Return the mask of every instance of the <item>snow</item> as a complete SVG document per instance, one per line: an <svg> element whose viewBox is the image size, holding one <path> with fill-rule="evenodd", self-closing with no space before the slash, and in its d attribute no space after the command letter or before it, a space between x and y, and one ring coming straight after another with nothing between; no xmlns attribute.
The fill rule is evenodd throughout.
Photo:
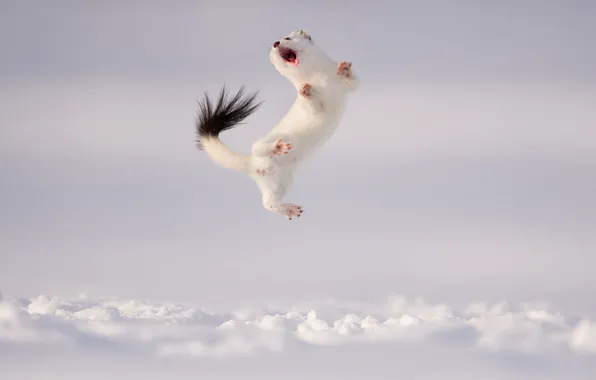
<svg viewBox="0 0 596 380"><path fill-rule="evenodd" d="M540 304L475 303L459 309L443 304L432 304L419 299L410 301L402 297L391 297L376 303L360 304L330 300L325 303L302 304L284 308L248 308L214 312L194 305L109 298L63 298L42 296L31 298L6 298L0 301L0 366L11 376L2 378L36 378L50 362L87 363L85 369L69 372L66 367L54 368L52 374L61 378L76 378L75 373L103 374L117 379L125 374L103 364L113 358L139 376L156 376L167 368L190 377L208 373L210 378L239 378L271 368L278 376L291 368L294 376L327 373L326 378L359 378L354 369L359 359L374 364L380 356L394 355L384 368L413 375L411 360L424 358L426 354L455 361L445 364L445 359L421 362L418 375L430 378L466 378L499 364L499 373L526 378L546 376L541 367L548 361L550 377L559 378L556 371L567 371L566 378L581 378L596 369L596 320L565 315L548 305ZM369 378L394 378L380 367L370 372ZM447 368L456 365L460 370L440 376L429 368ZM301 362L308 367L295 371L298 364L286 365L288 360ZM40 367L27 365L36 358L45 364ZM462 367L469 364L469 371L460 372ZM468 363L473 356L477 362Z"/></svg>
<svg viewBox="0 0 596 380"><path fill-rule="evenodd" d="M577 351L580 352L596 354L596 325L593 321L585 320L581 320L573 330L570 342L571 346Z"/></svg>

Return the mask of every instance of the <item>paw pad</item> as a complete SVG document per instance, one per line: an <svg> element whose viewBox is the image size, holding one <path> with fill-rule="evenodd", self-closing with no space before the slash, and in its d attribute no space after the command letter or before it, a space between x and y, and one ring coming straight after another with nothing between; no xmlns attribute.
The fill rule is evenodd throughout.
<svg viewBox="0 0 596 380"><path fill-rule="evenodd" d="M299 91L300 95L305 96L303 97L310 98L312 95L312 87L310 84L306 83L304 84L303 84Z"/></svg>
<svg viewBox="0 0 596 380"><path fill-rule="evenodd" d="M289 152L292 148L292 144L289 142L284 142L282 138L280 138L276 143L273 153L274 155L281 156L289 153Z"/></svg>
<svg viewBox="0 0 596 380"><path fill-rule="evenodd" d="M338 65L337 74L344 77L349 78L350 78L352 73L351 70L352 63L351 62L341 61Z"/></svg>

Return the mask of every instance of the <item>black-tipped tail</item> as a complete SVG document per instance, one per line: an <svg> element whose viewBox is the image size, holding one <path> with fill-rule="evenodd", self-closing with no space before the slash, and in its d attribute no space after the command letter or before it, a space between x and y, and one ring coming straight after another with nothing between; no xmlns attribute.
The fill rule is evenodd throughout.
<svg viewBox="0 0 596 380"><path fill-rule="evenodd" d="M196 122L197 143L201 138L208 137L218 137L221 132L232 128L236 126L253 113L262 104L255 102L258 91L246 96L244 94L244 85L232 99L228 99L226 88L224 85L214 106L206 93L203 102L199 102L200 112L197 117Z"/></svg>

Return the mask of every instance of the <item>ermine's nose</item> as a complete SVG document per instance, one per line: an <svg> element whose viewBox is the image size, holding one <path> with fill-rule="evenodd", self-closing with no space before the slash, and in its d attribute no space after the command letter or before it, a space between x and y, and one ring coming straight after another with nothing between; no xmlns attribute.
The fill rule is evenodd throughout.
<svg viewBox="0 0 596 380"><path fill-rule="evenodd" d="M280 41L276 41L273 43L273 47L276 48L280 45Z"/></svg>

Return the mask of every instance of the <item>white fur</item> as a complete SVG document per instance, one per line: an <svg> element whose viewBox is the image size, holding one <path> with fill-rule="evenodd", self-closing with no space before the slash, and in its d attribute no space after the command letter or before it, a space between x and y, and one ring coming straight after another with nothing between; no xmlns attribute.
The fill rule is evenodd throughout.
<svg viewBox="0 0 596 380"><path fill-rule="evenodd" d="M201 139L201 146L212 160L222 167L239 171L247 172L250 165L250 158L237 153L228 148L219 138L206 136Z"/></svg>
<svg viewBox="0 0 596 380"><path fill-rule="evenodd" d="M278 47L272 47L270 51L270 60L279 72L293 84L297 92L296 100L287 113L265 136L254 143L250 156L246 157L233 152L216 138L206 139L201 143L212 160L224 167L245 172L256 182L262 194L264 207L289 219L302 213L302 207L283 202L284 196L292 186L294 175L298 165L311 155L334 133L342 118L347 94L357 89L360 81L353 74L348 78L337 73L339 63L328 57L311 39L305 31L298 30L293 32L285 39L280 39L280 46L289 48L295 51L299 61L298 65L289 64L280 56ZM274 155L276 143L280 140L292 144L288 154ZM305 83L312 85L312 95L309 99L298 92Z"/></svg>

